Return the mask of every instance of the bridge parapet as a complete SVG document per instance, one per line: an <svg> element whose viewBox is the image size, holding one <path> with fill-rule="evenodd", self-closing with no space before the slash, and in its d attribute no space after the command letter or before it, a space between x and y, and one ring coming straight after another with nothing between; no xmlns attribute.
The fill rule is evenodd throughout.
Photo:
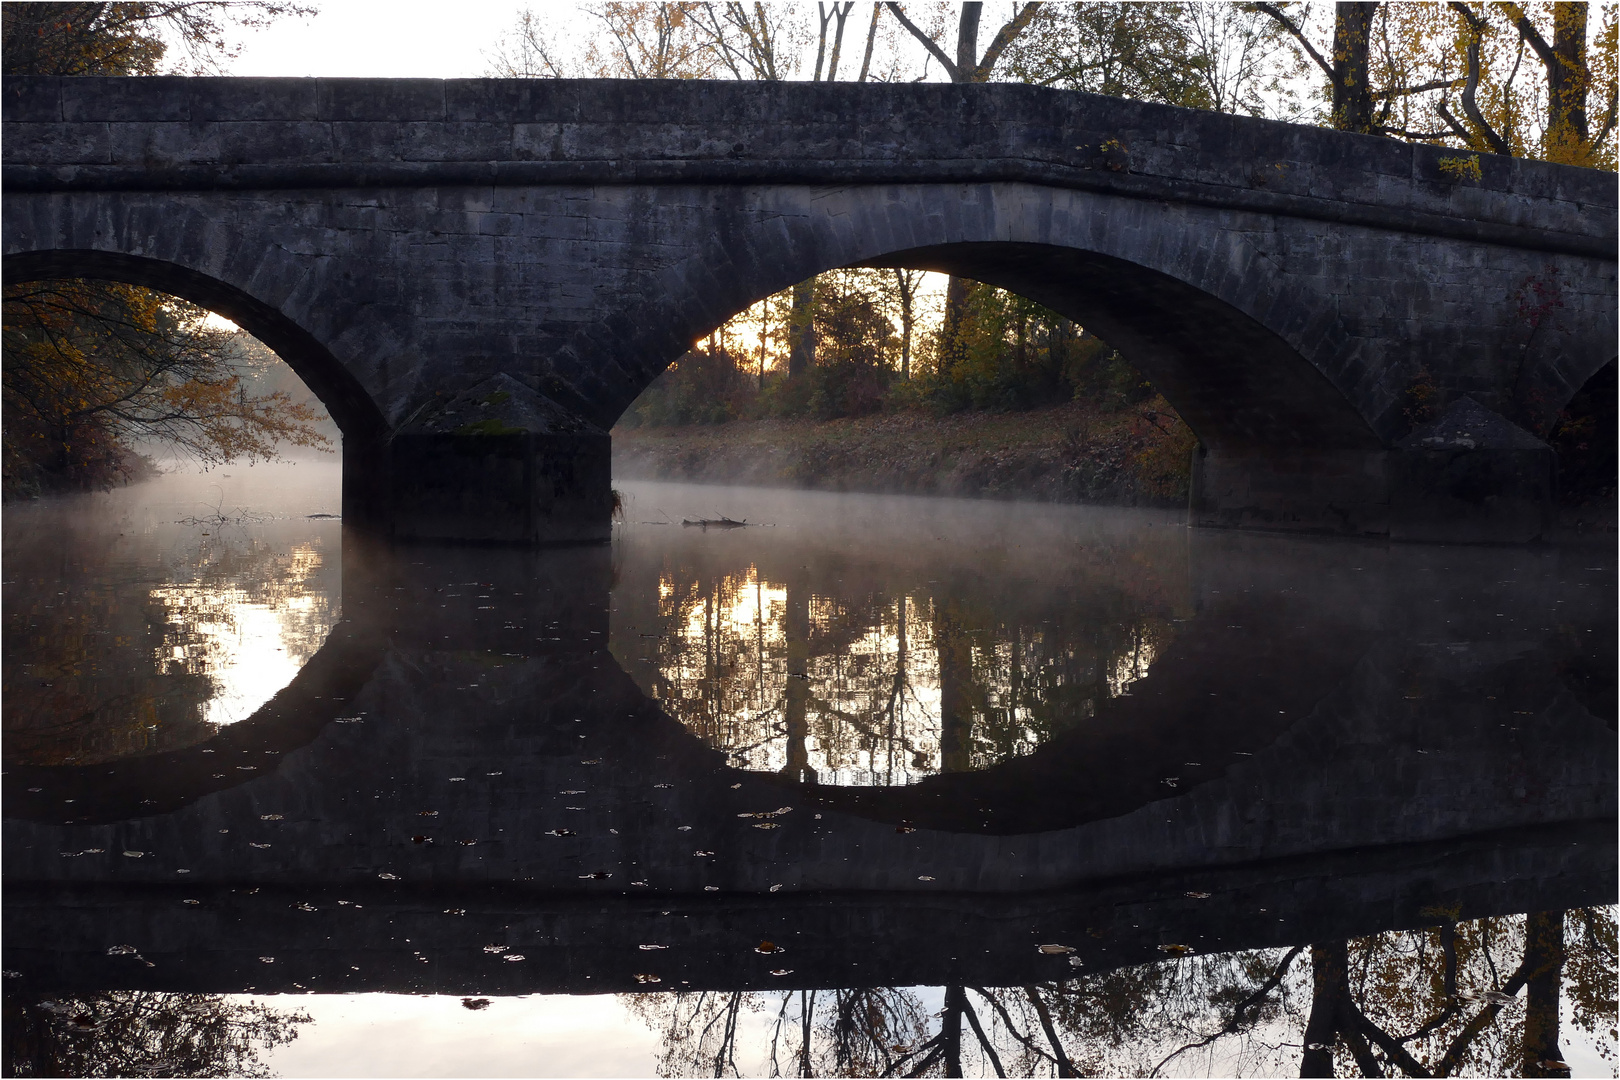
<svg viewBox="0 0 1620 1080"><path fill-rule="evenodd" d="M1454 151L1277 122L1027 86L894 86L617 80L480 80L61 78L13 77L5 79L4 183L14 191L153 190L637 183L851 183L1020 181L1584 254L1611 255L1619 239L1615 175L1481 154L1479 181L1459 181L1441 166Z"/></svg>

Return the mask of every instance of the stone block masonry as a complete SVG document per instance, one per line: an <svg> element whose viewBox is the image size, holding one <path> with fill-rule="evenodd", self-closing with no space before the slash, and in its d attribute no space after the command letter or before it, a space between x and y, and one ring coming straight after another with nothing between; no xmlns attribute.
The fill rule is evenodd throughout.
<svg viewBox="0 0 1620 1080"><path fill-rule="evenodd" d="M657 373L732 312L825 268L899 264L955 273L1014 289L1074 318L1129 355L1200 436L1192 516L1204 524L1446 538L1445 521L1404 531L1400 518L1447 477L1468 477L1456 538L1518 540L1540 533L1548 492L1526 450L1476 445L1467 454L1515 454L1511 465L1411 467L1407 390L1421 380L1437 387L1442 409L1462 399L1519 427L1541 428L1616 351L1616 186L1613 174L1481 154L1482 179L1456 183L1439 169L1445 150L1344 133L1040 88L525 80L11 79L4 80L1 161L5 277L106 276L163 289L218 310L275 348L326 403L345 433L346 515L393 538L534 544L607 538L609 504L606 430ZM1528 318L1525 296L1555 296L1549 316Z"/></svg>

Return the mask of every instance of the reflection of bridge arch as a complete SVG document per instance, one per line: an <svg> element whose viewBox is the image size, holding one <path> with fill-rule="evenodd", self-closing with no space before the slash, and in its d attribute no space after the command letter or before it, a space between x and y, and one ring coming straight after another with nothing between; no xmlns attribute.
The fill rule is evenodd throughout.
<svg viewBox="0 0 1620 1080"><path fill-rule="evenodd" d="M785 85L269 80L98 80L8 79L4 248L48 263L54 251L169 264L197 276L175 285L251 327L291 360L346 426L376 437L345 442L355 482L346 516L403 537L530 542L605 538L608 529L608 425L690 341L767 292L829 266L902 263L960 273L1010 287L1091 324L1151 376L1204 442L1193 489L1196 521L1399 536L1403 508L1431 493L1399 490L1429 473L1398 469L1407 388L1418 378L1537 427L1615 352L1614 177L1588 170L1491 157L1479 185L1455 186L1439 170L1439 148L1026 87L849 87ZM1528 338L1517 297L1531 281L1558 282L1558 313ZM1497 539L1534 534L1540 523L1485 516L1469 527ZM1494 485L1511 489L1513 469L1486 464ZM304 335L276 332L272 311Z"/></svg>

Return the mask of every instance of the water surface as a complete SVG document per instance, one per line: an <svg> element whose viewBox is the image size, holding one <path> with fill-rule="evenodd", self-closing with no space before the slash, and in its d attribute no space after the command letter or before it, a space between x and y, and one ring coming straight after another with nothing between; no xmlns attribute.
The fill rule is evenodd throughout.
<svg viewBox="0 0 1620 1080"><path fill-rule="evenodd" d="M1104 509L635 484L612 546L538 552L383 546L340 530L335 471L305 466L203 475L6 511L5 1025L9 1068L20 1074L553 1075L1266 1074L1446 1066L1464 1074L1613 1075L1615 1011L1615 599L1613 554L1593 549L1410 546L1185 530L1178 515ZM723 516L751 523L733 530L679 525Z"/></svg>

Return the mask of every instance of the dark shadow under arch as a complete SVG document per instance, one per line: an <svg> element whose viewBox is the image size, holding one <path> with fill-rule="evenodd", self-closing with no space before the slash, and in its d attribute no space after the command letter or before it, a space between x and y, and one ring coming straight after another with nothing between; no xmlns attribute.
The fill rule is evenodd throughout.
<svg viewBox="0 0 1620 1080"><path fill-rule="evenodd" d="M346 439L369 443L387 432L386 420L366 390L320 342L277 309L228 284L194 270L173 263L114 252L83 249L54 249L6 255L2 266L5 284L53 278L98 278L146 287L182 298L228 318L279 355L323 403Z"/></svg>

